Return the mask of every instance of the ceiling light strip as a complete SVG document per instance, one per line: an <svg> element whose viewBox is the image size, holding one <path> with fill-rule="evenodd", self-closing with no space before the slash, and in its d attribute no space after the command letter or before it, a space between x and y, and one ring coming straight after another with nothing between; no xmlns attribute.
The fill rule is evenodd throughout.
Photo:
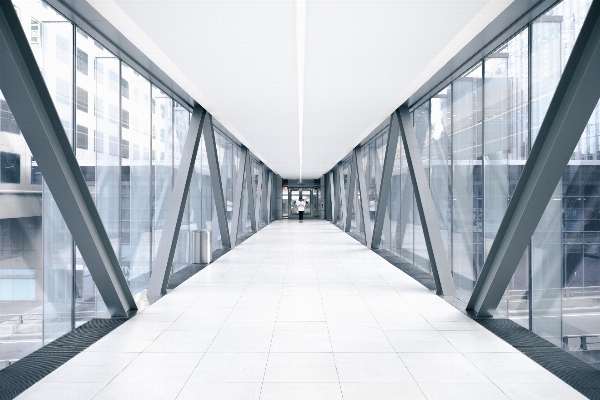
<svg viewBox="0 0 600 400"><path fill-rule="evenodd" d="M306 31L306 4L305 0L295 0L296 10L296 31L297 53L297 70L298 88L298 111L299 123L298 127L299 131L298 139L299 157L299 179L302 180L302 171L303 153L302 149L303 141L303 127L304 91L305 53Z"/></svg>

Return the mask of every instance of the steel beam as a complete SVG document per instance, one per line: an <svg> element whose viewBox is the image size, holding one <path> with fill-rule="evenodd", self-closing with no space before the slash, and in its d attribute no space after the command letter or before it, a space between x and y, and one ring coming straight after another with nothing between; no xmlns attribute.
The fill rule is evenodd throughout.
<svg viewBox="0 0 600 400"><path fill-rule="evenodd" d="M418 211L420 216L423 231L433 276L436 284L437 294L448 296L455 296L456 291L441 233L433 201L424 169L418 143L407 106L403 105L396 112L399 123L399 129L405 151Z"/></svg>
<svg viewBox="0 0 600 400"><path fill-rule="evenodd" d="M238 231L243 198L243 183L245 174L246 162L246 158L248 151L243 145L240 149L240 163L238 168L236 181L234 189L233 198L232 227L230 234L231 248L234 248L237 244Z"/></svg>
<svg viewBox="0 0 600 400"><path fill-rule="evenodd" d="M226 212L226 206L221 177L215 137L214 128L212 120L212 116L208 113L208 117L204 121L203 134L207 154L207 158L211 180L211 185L214 198L218 224L221 236L221 243L224 248L231 248L231 243L229 234L229 230Z"/></svg>
<svg viewBox="0 0 600 400"><path fill-rule="evenodd" d="M594 0L591 5L547 111L536 139L490 250L467 307L478 316L491 316L497 307L539 222L593 112L600 97L600 15L600 0Z"/></svg>
<svg viewBox="0 0 600 400"><path fill-rule="evenodd" d="M41 171L45 181L71 234L75 240L81 254L112 317L124 317L137 309L115 253L83 176L70 143L43 77L11 1L2 1L0 5L0 86L18 125Z"/></svg>
<svg viewBox="0 0 600 400"><path fill-rule="evenodd" d="M356 150L353 150L352 153L350 173L349 178L346 204L347 204L346 218L344 222L344 231L349 232L351 228L351 219L352 213L353 201L355 194L355 186L357 170L357 164L355 154Z"/></svg>
<svg viewBox="0 0 600 400"><path fill-rule="evenodd" d="M398 117L393 113L390 119L390 126L385 156L384 161L379 193L373 230L372 243L372 248L378 249L381 243L381 239L384 225L387 207L391 189L392 177L398 141L400 131Z"/></svg>
<svg viewBox="0 0 600 400"><path fill-rule="evenodd" d="M183 215L193 173L203 127L207 119L207 113L197 104L193 111L178 170L174 182L172 193L170 197L164 225L148 286L147 297L150 303L154 303L165 294L170 275Z"/></svg>
<svg viewBox="0 0 600 400"><path fill-rule="evenodd" d="M257 233L258 229L255 210L255 186L253 177L252 164L249 150L247 152L246 167L246 187L248 195L248 211L250 216L251 222L251 228L252 232Z"/></svg>

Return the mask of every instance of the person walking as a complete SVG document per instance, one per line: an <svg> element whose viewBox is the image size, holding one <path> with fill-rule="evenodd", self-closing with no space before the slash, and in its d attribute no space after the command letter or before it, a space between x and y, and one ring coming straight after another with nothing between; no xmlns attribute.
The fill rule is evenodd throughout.
<svg viewBox="0 0 600 400"><path fill-rule="evenodd" d="M371 222L375 220L376 212L376 203L374 198L372 198L369 202L369 208Z"/></svg>
<svg viewBox="0 0 600 400"><path fill-rule="evenodd" d="M296 203L299 215L299 222L302 223L303 221L303 216L306 204L306 202L301 196Z"/></svg>

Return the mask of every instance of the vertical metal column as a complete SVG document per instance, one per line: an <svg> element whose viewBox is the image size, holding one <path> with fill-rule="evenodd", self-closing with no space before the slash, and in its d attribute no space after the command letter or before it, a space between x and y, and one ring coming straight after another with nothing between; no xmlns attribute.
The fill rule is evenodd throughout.
<svg viewBox="0 0 600 400"><path fill-rule="evenodd" d="M373 231L372 244L372 248L378 249L381 243L381 239L383 230L388 202L391 189L393 171L398 141L400 130L398 117L393 113L390 120L390 129L388 135L388 139L384 161L379 194Z"/></svg>
<svg viewBox="0 0 600 400"><path fill-rule="evenodd" d="M43 77L11 1L2 1L0 5L0 86L18 125L38 165L71 234L76 240L79 250L112 317L123 317L137 309L115 253L83 176L70 143Z"/></svg>
<svg viewBox="0 0 600 400"><path fill-rule="evenodd" d="M355 186L357 169L356 154L356 149L353 149L351 159L351 168L349 178L346 204L347 204L346 218L344 222L344 231L349 232L351 228L351 220L353 204L353 200L355 196Z"/></svg>
<svg viewBox="0 0 600 400"><path fill-rule="evenodd" d="M590 8L558 84L513 195L501 223L467 307L478 316L491 316L497 307L540 220L590 118L600 97L600 15L600 0L594 0Z"/></svg>
<svg viewBox="0 0 600 400"><path fill-rule="evenodd" d="M224 196L216 145L212 116L208 113L208 118L205 118L203 130L208 162L212 188L217 216L221 237L221 241L224 248L231 248L231 243L226 212L225 196Z"/></svg>
<svg viewBox="0 0 600 400"><path fill-rule="evenodd" d="M354 152L354 157L356 157L357 170L359 185L361 207L362 209L362 219L364 227L366 246L370 249L372 244L371 223L369 210L368 189L366 178L366 171L361 164L363 156L362 149L359 145Z"/></svg>
<svg viewBox="0 0 600 400"><path fill-rule="evenodd" d="M245 171L246 179L246 187L248 195L248 211L250 216L251 222L251 228L252 232L256 233L258 231L257 226L256 216L255 209L255 186L253 177L252 164L250 155L250 151L248 149L247 154L246 165L246 173Z"/></svg>
<svg viewBox="0 0 600 400"><path fill-rule="evenodd" d="M335 224L339 221L338 220L337 215L339 211L338 209L339 205L339 198L340 194L339 187L339 173L336 174L337 168L339 168L339 165L336 165L336 169L332 171L333 191L334 189L333 194L334 207L332 209L333 213L332 218L332 223Z"/></svg>
<svg viewBox="0 0 600 400"><path fill-rule="evenodd" d="M437 218L432 197L430 192L421 157L416 136L413 128L408 108L404 104L396 112L399 123L400 133L402 137L407 161L415 195L418 210L420 217L433 275L436 285L438 295L455 296L456 291Z"/></svg>
<svg viewBox="0 0 600 400"><path fill-rule="evenodd" d="M172 266L183 215L192 177L203 126L207 118L207 112L197 105L193 109L192 117L174 183L161 236L148 287L147 297L152 304L165 294Z"/></svg>
<svg viewBox="0 0 600 400"><path fill-rule="evenodd" d="M232 227L230 234L231 249L233 249L237 244L238 231L243 198L243 183L245 174L246 162L248 150L243 146L240 147L240 162L234 189L233 198Z"/></svg>

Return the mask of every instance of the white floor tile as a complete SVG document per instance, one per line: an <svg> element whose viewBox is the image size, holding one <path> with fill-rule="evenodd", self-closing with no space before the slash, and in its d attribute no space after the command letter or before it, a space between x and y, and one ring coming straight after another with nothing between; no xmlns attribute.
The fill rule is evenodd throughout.
<svg viewBox="0 0 600 400"><path fill-rule="evenodd" d="M283 221L271 224L197 274L22 394L18 399L199 399L314 399L337 400L372 399L482 399L581 398L577 392L408 276L326 221L308 221L303 224Z"/></svg>

